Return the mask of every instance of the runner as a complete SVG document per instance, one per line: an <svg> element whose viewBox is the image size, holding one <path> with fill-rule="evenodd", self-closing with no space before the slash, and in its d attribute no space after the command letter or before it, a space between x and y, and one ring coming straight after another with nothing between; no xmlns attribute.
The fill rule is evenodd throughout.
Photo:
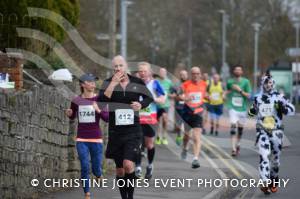
<svg viewBox="0 0 300 199"><path fill-rule="evenodd" d="M134 165L140 152L142 136L142 131L139 119L139 112L141 108L146 108L153 100L150 92L142 80L126 73L128 68L127 63L122 56L115 56L112 61L112 66L114 70L114 75L110 78L104 81L99 96L100 100L108 103L110 116L109 119L109 135L106 153L106 158L115 159L117 180L123 179L127 182L135 179ZM134 187L127 183L127 186L119 188L122 199L133 199Z"/></svg>
<svg viewBox="0 0 300 199"><path fill-rule="evenodd" d="M284 128L282 123L283 115L293 115L295 112L295 108L285 97L275 90L275 82L268 71L262 79L261 84L261 92L255 96L253 105L250 109L248 114L251 116L257 116L257 134L256 132L257 137L256 144L258 144L259 152L260 156L259 173L260 177L264 182L264 186L261 187L261 190L266 194L270 194L270 192L277 192L278 189L276 185L279 179L278 175L280 163L280 157L282 145L283 133Z"/></svg>
<svg viewBox="0 0 300 199"><path fill-rule="evenodd" d="M201 144L200 140L202 131L202 124L203 120L202 116L203 108L203 99L206 94L206 86L207 86L205 81L201 80L201 71L199 67L193 67L191 70L191 79L183 83L181 88L182 90L181 99L185 101L183 114L183 118L185 122L185 132L184 136L183 141L182 159L186 159L187 155L187 151L188 143L190 137L189 132L192 128L193 144L193 152L194 156L192 164L192 168L199 168L200 166L199 160L198 160L201 148Z"/></svg>
<svg viewBox="0 0 300 199"><path fill-rule="evenodd" d="M159 123L162 123L162 128L159 128L157 137L154 144L161 145L159 144L168 145L168 141L165 136L167 132L168 118L168 111L170 107L170 98L169 100L171 90L172 88L172 84L171 80L167 78L167 71L165 68L161 68L159 71L159 76L158 80L159 82L162 86L166 95L166 100L164 104L160 105L158 105L157 115Z"/></svg>
<svg viewBox="0 0 300 199"><path fill-rule="evenodd" d="M226 94L227 104L229 111L229 115L231 127L230 133L231 133L232 152L232 156L238 155L240 151L240 142L242 137L243 129L245 123L247 118L247 109L248 101L251 92L251 88L250 81L242 76L243 74L243 69L241 65L234 65L233 72L234 78L229 79L227 82L227 89ZM237 128L237 133L236 131Z"/></svg>
<svg viewBox="0 0 300 199"><path fill-rule="evenodd" d="M188 80L188 72L185 70L181 70L179 73L179 78L180 78L179 82L176 83L172 92L173 93L176 95L174 96L175 102L175 130L177 135L175 140L177 145L180 146L182 143L183 138L182 133L184 131L182 127L183 127L183 115L184 101L181 100L179 95L182 83Z"/></svg>
<svg viewBox="0 0 300 199"><path fill-rule="evenodd" d="M218 136L219 122L219 120L221 116L223 113L223 98L224 98L223 94L222 82L220 81L220 77L218 74L214 74L212 78L212 81L210 81L207 87L208 96L209 100L208 111L209 112L211 128L210 129L210 133L212 136L214 132L216 136Z"/></svg>
<svg viewBox="0 0 300 199"><path fill-rule="evenodd" d="M155 153L154 140L155 134L157 130L157 104L163 104L165 101L165 94L162 87L157 80L153 79L152 74L151 65L146 62L139 62L138 67L139 77L143 80L147 87L150 91L154 100L149 106L141 110L140 111L140 121L144 137L144 142L148 152L148 165L146 169L145 179L149 179L152 177L153 169L153 161ZM141 158L140 154L136 163L136 172L135 170L136 177L140 178L142 177Z"/></svg>
<svg viewBox="0 0 300 199"><path fill-rule="evenodd" d="M66 109L66 114L69 118L73 120L78 117L78 122L76 142L76 146L81 166L81 179L85 179L83 182L83 187L85 195L85 199L90 199L89 175L90 171L89 158L91 156L92 172L99 180L102 175L101 164L102 166L102 135L99 123L100 118L107 122L108 120L108 112L103 110L101 111L96 102L98 98L94 92L95 90L95 82L97 79L94 75L90 74L86 74L80 77L80 82L81 94L73 99L71 103L70 109Z"/></svg>

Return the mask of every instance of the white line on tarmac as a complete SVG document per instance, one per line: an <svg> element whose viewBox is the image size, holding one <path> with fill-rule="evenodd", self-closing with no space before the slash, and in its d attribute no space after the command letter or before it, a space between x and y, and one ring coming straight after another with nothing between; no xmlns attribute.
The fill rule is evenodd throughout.
<svg viewBox="0 0 300 199"><path fill-rule="evenodd" d="M218 166L214 161L212 158L210 158L202 149L201 153L203 156L208 162L216 171L221 178L223 179L228 178L226 175ZM167 148L177 156L180 158L181 157L180 152L181 154L181 148L177 146L171 137L167 134L166 137L168 139L169 143L169 145L166 145ZM226 189L225 187L222 189L215 189L206 195L203 199L210 199L215 198L215 196L225 189ZM189 152L186 160L185 161L191 164L193 157Z"/></svg>

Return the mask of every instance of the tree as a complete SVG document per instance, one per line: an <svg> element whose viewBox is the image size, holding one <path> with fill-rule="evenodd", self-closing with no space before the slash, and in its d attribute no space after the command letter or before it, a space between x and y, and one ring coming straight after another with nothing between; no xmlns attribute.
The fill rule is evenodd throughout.
<svg viewBox="0 0 300 199"><path fill-rule="evenodd" d="M3 19L3 24L0 20L0 31L1 37L0 48L3 49L10 47L11 48L15 48L28 49L29 46L40 46L38 50L41 54L45 55L49 53L48 47L32 39L27 39L19 38L16 31L16 27L23 27L35 29L39 30L49 35L55 39L59 42L63 41L65 37L65 33L63 29L53 22L45 19L39 18L32 18L28 17L27 10L28 7L44 8L55 12L61 15L67 19L72 25L77 25L79 16L79 4L78 0L45 0L41 1L31 0L2 0L0 3L0 12Z"/></svg>

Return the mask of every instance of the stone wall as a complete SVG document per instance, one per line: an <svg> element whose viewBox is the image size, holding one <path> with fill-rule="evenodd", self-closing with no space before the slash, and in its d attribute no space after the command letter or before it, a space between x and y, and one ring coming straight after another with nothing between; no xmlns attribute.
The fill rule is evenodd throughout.
<svg viewBox="0 0 300 199"><path fill-rule="evenodd" d="M0 189L0 198L38 198L40 194L55 190L41 186L31 187L31 180L35 178L41 182L46 178L78 178L80 169L76 153L74 138L74 134L68 134L75 131L69 129L75 126L70 124L68 119L64 114L64 109L69 107L70 102L52 87L44 87L33 87L31 90L7 93L0 91Z"/></svg>

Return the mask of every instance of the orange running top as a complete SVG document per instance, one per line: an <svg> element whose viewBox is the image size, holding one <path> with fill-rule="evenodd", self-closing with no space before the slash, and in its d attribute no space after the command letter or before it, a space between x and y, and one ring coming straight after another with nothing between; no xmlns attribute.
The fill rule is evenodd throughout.
<svg viewBox="0 0 300 199"><path fill-rule="evenodd" d="M207 85L205 81L201 80L199 82L195 83L193 81L189 80L186 80L182 85L183 94L191 97L191 100L187 102L186 101L186 105L193 109L195 114L203 111L203 109L201 105L204 103L204 98L206 94L206 89Z"/></svg>

